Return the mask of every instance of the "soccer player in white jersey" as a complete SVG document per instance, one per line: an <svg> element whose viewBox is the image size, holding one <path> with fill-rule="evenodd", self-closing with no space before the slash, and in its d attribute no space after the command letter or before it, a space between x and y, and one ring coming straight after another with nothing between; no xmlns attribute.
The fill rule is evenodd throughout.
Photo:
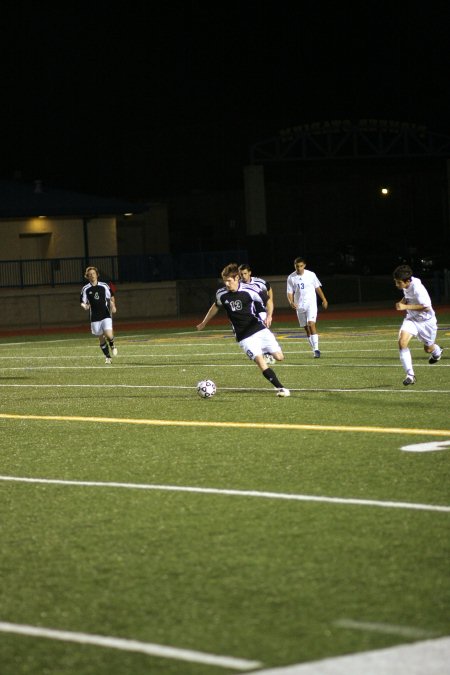
<svg viewBox="0 0 450 675"><path fill-rule="evenodd" d="M105 282L99 281L99 272L96 267L90 266L86 268L85 277L89 282L82 288L80 296L80 304L83 309L90 312L91 330L92 334L98 337L100 347L105 357L105 363L109 366L112 362L112 356L117 356L117 349L114 343L114 339L112 319L112 314L116 312L116 308L114 294L109 285Z"/></svg>
<svg viewBox="0 0 450 675"><path fill-rule="evenodd" d="M400 353L400 360L406 375L402 385L414 385L416 381L409 344L412 337L416 337L424 346L424 351L430 355L428 363L432 365L438 362L441 358L443 349L435 343L437 332L437 320L428 291L419 278L414 277L412 269L407 265L401 265L395 269L393 275L395 284L398 289L403 291L403 298L395 304L398 311L406 311L406 315L400 328L398 342Z"/></svg>
<svg viewBox="0 0 450 675"><path fill-rule="evenodd" d="M240 280L238 265L231 263L222 270L222 278L224 286L216 292L216 301L212 304L202 322L196 326L197 330L203 330L209 321L215 317L221 307L225 310L232 327L237 342L248 358L255 362L261 371L263 376L277 389L277 397L290 397L290 391L282 385L274 371L268 365L263 357L263 353L271 353L276 361L284 361L284 355L274 335L259 315L262 307L262 302L259 294Z"/></svg>
<svg viewBox="0 0 450 675"><path fill-rule="evenodd" d="M270 283L263 279L252 275L251 265L244 263L239 266L239 272L241 280L246 284L258 292L263 301L264 309L259 313L268 328L270 328L272 320L274 308L273 293ZM272 355L267 353L262 355L269 365L275 364L275 360Z"/></svg>
<svg viewBox="0 0 450 675"><path fill-rule="evenodd" d="M287 277L287 296L290 306L296 311L300 327L304 328L313 353L313 358L320 358L321 354L319 347L319 338L316 325L318 309L317 306L317 294L320 298L324 309L328 309L328 302L322 290L321 283L314 272L306 269L306 260L302 257L297 257L294 261L295 271Z"/></svg>

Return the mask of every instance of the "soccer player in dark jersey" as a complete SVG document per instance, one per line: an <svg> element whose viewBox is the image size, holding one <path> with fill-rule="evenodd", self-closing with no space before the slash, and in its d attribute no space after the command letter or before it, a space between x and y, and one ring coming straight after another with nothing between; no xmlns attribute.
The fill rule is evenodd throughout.
<svg viewBox="0 0 450 675"><path fill-rule="evenodd" d="M247 356L257 364L263 375L277 390L277 396L284 397L290 396L290 391L284 387L278 379L274 371L269 367L264 358L263 353L271 353L276 361L284 361L284 355L273 333L268 329L266 324L259 315L262 308L262 299L256 291L241 282L238 265L232 262L223 269L222 274L224 286L217 291L215 300L201 323L197 325L197 330L203 330L207 324L218 312L220 307L224 308L231 323L236 340Z"/></svg>
<svg viewBox="0 0 450 675"><path fill-rule="evenodd" d="M81 290L80 300L82 308L90 311L91 333L99 338L100 347L105 357L105 364L112 364L112 356L117 356L117 349L114 343L114 339L112 319L112 314L116 312L116 308L114 294L109 285L99 280L99 273L96 267L90 266L86 269L84 277L89 281Z"/></svg>
<svg viewBox="0 0 450 675"><path fill-rule="evenodd" d="M259 313L268 328L270 328L272 320L274 308L273 293L270 283L263 279L252 275L252 271L250 266L248 263L239 264L239 272L241 280L247 285L254 289L258 293L262 299L264 307L263 311ZM272 355L268 353L263 354L267 364L272 365L276 362Z"/></svg>

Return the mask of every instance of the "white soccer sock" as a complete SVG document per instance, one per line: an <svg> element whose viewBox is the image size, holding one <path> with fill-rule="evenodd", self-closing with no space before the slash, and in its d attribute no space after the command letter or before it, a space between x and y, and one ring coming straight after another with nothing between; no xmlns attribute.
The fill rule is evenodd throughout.
<svg viewBox="0 0 450 675"><path fill-rule="evenodd" d="M431 354L435 358L440 356L442 352L442 349L436 343L435 348Z"/></svg>
<svg viewBox="0 0 450 675"><path fill-rule="evenodd" d="M400 349L399 354L401 363L407 375L414 375L414 372L412 364L412 358L411 353L409 348L404 349Z"/></svg>
<svg viewBox="0 0 450 675"><path fill-rule="evenodd" d="M314 334L312 335L311 336L311 345L313 349L314 350L318 350L319 341L319 337L318 334Z"/></svg>

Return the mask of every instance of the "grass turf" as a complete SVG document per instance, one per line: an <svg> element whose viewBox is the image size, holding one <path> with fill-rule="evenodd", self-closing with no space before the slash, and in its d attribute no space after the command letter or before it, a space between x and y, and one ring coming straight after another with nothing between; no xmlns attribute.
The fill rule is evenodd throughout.
<svg viewBox="0 0 450 675"><path fill-rule="evenodd" d="M415 453L400 450L408 444L449 441L449 370L445 359L430 367L419 343L411 344L418 381L415 387L405 388L396 345L398 326L391 317L319 323L322 358L314 361L301 331L294 324L274 325L287 360L274 367L284 385L292 389L292 398L282 399L240 351L226 327L218 326L201 333L178 328L117 334L118 356L111 367L105 366L94 337L68 334L0 339L0 414L18 416L0 418L2 437L0 473L4 476L96 482L102 486L1 481L0 621L121 638L259 661L265 667L304 662L329 656L385 647L423 637L449 634L449 513L359 504L284 500L254 496L115 487L110 483L208 488L437 505L449 505L449 450ZM133 674L149 673L213 675L233 669L0 632L0 660L4 675L32 673ZM211 400L201 400L195 392L195 382L208 376L216 382L219 392ZM135 424L134 420L244 424L234 427ZM341 619L400 627L382 632L342 627ZM439 344L449 348L450 315L440 316ZM418 429L417 434L346 430L341 427ZM247 423L290 425L285 429L244 427ZM105 423L91 418L115 418L123 421ZM308 431L292 425L314 425Z"/></svg>

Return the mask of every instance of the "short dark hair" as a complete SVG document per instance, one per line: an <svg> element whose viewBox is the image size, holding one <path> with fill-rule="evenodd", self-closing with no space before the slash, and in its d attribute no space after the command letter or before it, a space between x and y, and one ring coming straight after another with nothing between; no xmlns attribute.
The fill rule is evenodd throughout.
<svg viewBox="0 0 450 675"><path fill-rule="evenodd" d="M406 281L410 280L413 275L413 271L409 265L400 265L395 269L393 273L393 277L395 280Z"/></svg>
<svg viewBox="0 0 450 675"><path fill-rule="evenodd" d="M248 263L244 263L238 266L240 267L238 268L240 272L246 270L250 272L251 272L251 268L249 264Z"/></svg>
<svg viewBox="0 0 450 675"><path fill-rule="evenodd" d="M301 263L305 263L306 265L306 261L304 257L298 256L300 257L295 258L294 263L294 264Z"/></svg>

